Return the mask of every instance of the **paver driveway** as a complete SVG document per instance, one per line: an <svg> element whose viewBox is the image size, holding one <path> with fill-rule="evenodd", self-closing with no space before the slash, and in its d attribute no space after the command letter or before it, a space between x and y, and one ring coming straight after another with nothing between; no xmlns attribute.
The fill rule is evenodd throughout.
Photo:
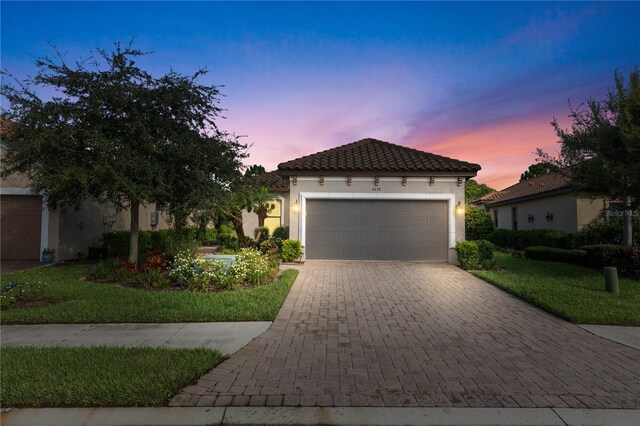
<svg viewBox="0 0 640 426"><path fill-rule="evenodd" d="M603 339L527 304L451 265L390 262L345 262L307 261L271 328L173 399L170 405L407 406L541 407L640 408L640 351Z"/></svg>

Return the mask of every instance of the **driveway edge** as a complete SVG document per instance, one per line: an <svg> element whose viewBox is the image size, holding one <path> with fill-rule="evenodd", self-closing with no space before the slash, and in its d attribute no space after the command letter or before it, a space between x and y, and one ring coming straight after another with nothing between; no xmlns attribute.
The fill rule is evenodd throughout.
<svg viewBox="0 0 640 426"><path fill-rule="evenodd" d="M430 407L220 407L146 407L142 408L31 408L2 410L2 425L30 425L55 426L59 425L116 426L136 425L141 426L159 426L174 425L181 426L228 425L335 425L339 426L382 425L496 425L549 426L614 424L618 426L634 425L640 424L640 410L524 408L452 408Z"/></svg>

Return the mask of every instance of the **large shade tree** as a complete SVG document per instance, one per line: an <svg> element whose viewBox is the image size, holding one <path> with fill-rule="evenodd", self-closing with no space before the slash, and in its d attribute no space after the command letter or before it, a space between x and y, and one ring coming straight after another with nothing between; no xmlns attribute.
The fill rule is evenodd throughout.
<svg viewBox="0 0 640 426"><path fill-rule="evenodd" d="M12 122L11 131L2 139L8 149L2 163L2 177L16 172L26 175L33 190L44 195L49 202L65 207L77 207L88 198L121 210L129 208L131 217L130 261L136 262L138 257L139 206L159 201L166 205L178 223L184 223L192 210L228 189L240 175L239 171L245 148L236 138L218 130L215 120L220 112L218 87L199 82L207 70L201 69L190 76L173 71L157 76L139 67L135 60L147 54L129 45L116 44L112 51L99 50L87 60L70 63L61 55L36 59L37 74L32 78L23 81L12 79L5 71L1 91L8 104L2 110L2 115ZM47 98L41 97L43 93L54 94Z"/></svg>
<svg viewBox="0 0 640 426"><path fill-rule="evenodd" d="M554 163L570 176L572 183L578 192L595 197L603 197L623 203L623 243L627 246L632 246L632 219L640 204L640 72L636 69L630 73L628 81L619 73L615 72L615 90L611 91L606 99L601 101L589 98L585 105L571 110L572 129L562 129L555 118L552 123L561 144L559 156L553 157L538 149L538 154L541 160Z"/></svg>
<svg viewBox="0 0 640 426"><path fill-rule="evenodd" d="M468 203L490 193L495 192L495 189L492 188L485 184L480 184L473 179L469 179L465 185L465 199L466 203Z"/></svg>
<svg viewBox="0 0 640 426"><path fill-rule="evenodd" d="M547 174L558 171L559 167L555 164L548 162L541 161L533 164L529 166L527 170L522 173L520 178L520 182L539 176Z"/></svg>

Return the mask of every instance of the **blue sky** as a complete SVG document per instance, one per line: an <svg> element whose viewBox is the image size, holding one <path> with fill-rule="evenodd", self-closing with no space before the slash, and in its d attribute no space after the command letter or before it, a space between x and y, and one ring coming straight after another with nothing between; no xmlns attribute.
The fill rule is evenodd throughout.
<svg viewBox="0 0 640 426"><path fill-rule="evenodd" d="M248 164L260 163L273 170L279 162L366 137L373 137L482 164L479 180L500 188L516 181L520 173L535 160L534 148L555 149L555 137L549 123L555 115L568 126L568 98L577 105L591 95L601 99L612 86L615 68L626 74L640 63L640 3L368 3L317 2L313 3L109 2L1 2L1 66L19 77L34 73L34 57L51 53L50 42L73 60L97 47L108 48L113 41L135 39L136 47L155 52L140 63L160 74L171 67L188 74L201 67L209 68L206 82L223 85L225 116L219 127L243 136L251 146Z"/></svg>

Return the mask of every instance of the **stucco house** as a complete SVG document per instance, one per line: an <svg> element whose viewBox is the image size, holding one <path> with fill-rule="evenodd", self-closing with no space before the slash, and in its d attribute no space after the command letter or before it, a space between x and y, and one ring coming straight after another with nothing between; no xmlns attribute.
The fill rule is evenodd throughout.
<svg viewBox="0 0 640 426"><path fill-rule="evenodd" d="M281 163L277 170L263 176L264 182L277 197L278 208L271 213L271 225L282 224L290 227L290 238L300 240L307 259L415 260L454 263L456 258L454 248L457 241L464 240L464 183L481 169L479 165L442 156L374 139L364 139L352 143ZM244 211L245 233L251 236L257 223L257 215Z"/></svg>
<svg viewBox="0 0 640 426"><path fill-rule="evenodd" d="M112 208L89 201L84 202L79 209L70 208L64 209L58 206L50 206L42 195L36 194L30 189L28 180L25 176L14 174L0 181L0 260L38 260L43 249L47 248L55 250L55 260L72 259L79 250L88 255L89 248L101 246L102 233L120 230L128 230L130 225L130 215L128 211L117 212ZM157 213L155 204L140 207L140 230L169 228L169 226L162 214ZM0 155L4 154L4 146L0 150Z"/></svg>
<svg viewBox="0 0 640 426"><path fill-rule="evenodd" d="M597 217L601 210L608 207L608 202L602 198L587 198L579 196L572 188L568 177L558 172L553 172L520 182L505 189L488 194L472 202L472 204L485 207L489 212L496 228L519 230L548 229L569 232L574 232L580 229Z"/></svg>

